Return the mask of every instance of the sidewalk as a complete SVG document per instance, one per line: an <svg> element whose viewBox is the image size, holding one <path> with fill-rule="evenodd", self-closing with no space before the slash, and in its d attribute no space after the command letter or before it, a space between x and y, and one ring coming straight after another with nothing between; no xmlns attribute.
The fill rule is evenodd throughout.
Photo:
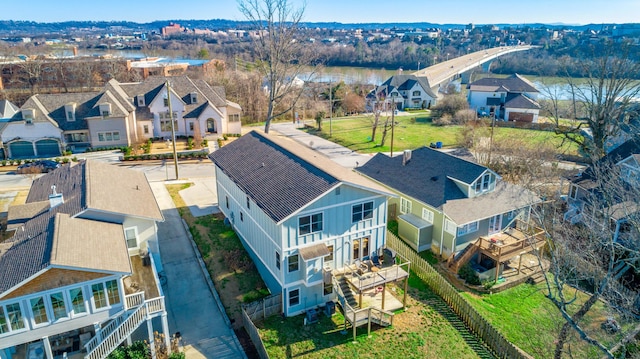
<svg viewBox="0 0 640 359"><path fill-rule="evenodd" d="M158 223L158 237L162 263L167 281L165 292L165 299L167 307L170 333L181 332L183 349L187 358L247 358L233 330L225 319L226 313L221 311L222 305L211 292L181 219L167 190L163 181L149 182L165 219L163 223Z"/></svg>
<svg viewBox="0 0 640 359"><path fill-rule="evenodd" d="M276 131L284 136L289 137L309 147L314 150L323 154L335 162L347 168L353 168L361 166L372 158L374 154L360 154L345 147L314 135L309 134L299 129L296 124L290 123L278 123L271 125L271 130Z"/></svg>

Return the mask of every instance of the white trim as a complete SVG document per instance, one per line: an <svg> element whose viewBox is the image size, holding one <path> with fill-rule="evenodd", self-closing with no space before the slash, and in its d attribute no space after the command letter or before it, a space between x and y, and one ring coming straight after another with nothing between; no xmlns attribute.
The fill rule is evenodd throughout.
<svg viewBox="0 0 640 359"><path fill-rule="evenodd" d="M304 214L300 215L295 219L297 219L296 224L296 235L298 238L305 237L309 235L312 235L316 233L323 233L325 229L325 211L315 211L317 212L312 212L308 214ZM304 217L309 217L309 233L301 234L300 231L300 218ZM312 217L319 214L322 216L321 221L322 229L315 231L312 230L313 224Z"/></svg>
<svg viewBox="0 0 640 359"><path fill-rule="evenodd" d="M327 238L321 240L290 247L286 247L286 250L291 251L295 250L300 248L307 247L311 244L315 244L324 243L328 241L334 241L341 238L347 238L346 241L352 241L346 237L353 236L361 236L372 235L373 230L381 228L386 228L386 223L384 224L380 224L364 229L360 229L356 231L352 231L346 232L340 235ZM366 233L369 232L369 234Z"/></svg>
<svg viewBox="0 0 640 359"><path fill-rule="evenodd" d="M140 249L140 243L138 231L138 227L137 226L125 227L123 226L125 241L128 250L133 250ZM127 237L127 231L131 229L135 230L134 231L134 234L136 245L135 247L129 247L129 240Z"/></svg>

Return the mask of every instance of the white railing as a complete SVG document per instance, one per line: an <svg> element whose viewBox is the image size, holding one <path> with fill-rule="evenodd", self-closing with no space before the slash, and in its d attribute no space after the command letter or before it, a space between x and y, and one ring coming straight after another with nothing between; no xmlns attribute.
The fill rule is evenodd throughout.
<svg viewBox="0 0 640 359"><path fill-rule="evenodd" d="M144 292L138 292L125 296L125 309L127 309L128 310L141 305L145 302L145 296Z"/></svg>
<svg viewBox="0 0 640 359"><path fill-rule="evenodd" d="M88 352L84 359L104 359L142 324L145 320L149 319L151 314L162 312L165 310L164 301L164 297L158 297L146 301L132 312L114 329L108 334L103 330L84 346Z"/></svg>

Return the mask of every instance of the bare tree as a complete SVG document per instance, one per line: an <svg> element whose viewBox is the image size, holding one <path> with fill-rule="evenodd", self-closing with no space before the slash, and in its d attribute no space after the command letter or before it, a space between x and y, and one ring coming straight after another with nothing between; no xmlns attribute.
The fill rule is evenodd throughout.
<svg viewBox="0 0 640 359"><path fill-rule="evenodd" d="M272 120L290 111L294 107L297 100L303 92L301 87L297 86L294 80L309 71L308 65L312 64L316 57L304 43L300 22L303 18L305 7L294 8L288 0L239 0L239 9L256 30L253 40L253 50L258 70L266 80L268 99L268 107L265 119L265 132L268 132ZM284 105L283 101L293 93L293 100Z"/></svg>
<svg viewBox="0 0 640 359"><path fill-rule="evenodd" d="M634 79L640 71L640 62L632 60L628 56L632 45L625 43L618 45L610 42L600 50L595 50L592 59L581 61L581 69L586 79L586 83L568 76L567 80L574 105L574 112L578 112L577 108L583 111L586 116L579 121L567 122L561 122L557 111L553 111L551 115L556 124L556 133L564 135L566 140L576 143L585 154L596 159L603 157L606 152L607 141L619 135L623 125L629 123L628 112L635 99L640 93L640 83ZM555 100L556 108L558 104Z"/></svg>
<svg viewBox="0 0 640 359"><path fill-rule="evenodd" d="M581 222L577 226L557 219L562 213L558 206L543 206L537 212L539 220L549 234L549 254L551 275L546 276L545 294L558 310L563 321L555 343L554 357L559 358L570 354L572 333L576 335L583 341L599 349L606 357L613 358L612 347L605 344L595 331L601 327L588 326L585 319L597 304L602 305L612 318L616 315L621 320L638 320L638 294L625 285L624 275L637 270L640 259L638 204L640 200L638 187L622 175L618 166L600 161L591 167L586 176L590 182L588 191L581 191L579 195L584 205L580 214ZM608 325L613 325L615 331L620 329L615 319L610 319ZM620 218L624 218L624 231L619 228Z"/></svg>

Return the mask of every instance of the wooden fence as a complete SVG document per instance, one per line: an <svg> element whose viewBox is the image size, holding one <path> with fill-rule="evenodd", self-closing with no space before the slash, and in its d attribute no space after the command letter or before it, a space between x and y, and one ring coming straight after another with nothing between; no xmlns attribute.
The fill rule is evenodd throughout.
<svg viewBox="0 0 640 359"><path fill-rule="evenodd" d="M257 320L263 320L269 316L281 313L282 303L282 294L277 294L265 298L242 306L242 312L243 324L245 329L249 335L261 359L268 359L269 357L265 347L260 337L259 332L254 323Z"/></svg>
<svg viewBox="0 0 640 359"><path fill-rule="evenodd" d="M387 247L395 251L404 257L412 263L411 269L439 296L451 307L456 314L474 334L478 336L499 358L516 358L531 359L532 357L522 350L510 342L499 332L459 294L457 290L443 277L411 248L399 239L392 233L388 231L386 243Z"/></svg>

